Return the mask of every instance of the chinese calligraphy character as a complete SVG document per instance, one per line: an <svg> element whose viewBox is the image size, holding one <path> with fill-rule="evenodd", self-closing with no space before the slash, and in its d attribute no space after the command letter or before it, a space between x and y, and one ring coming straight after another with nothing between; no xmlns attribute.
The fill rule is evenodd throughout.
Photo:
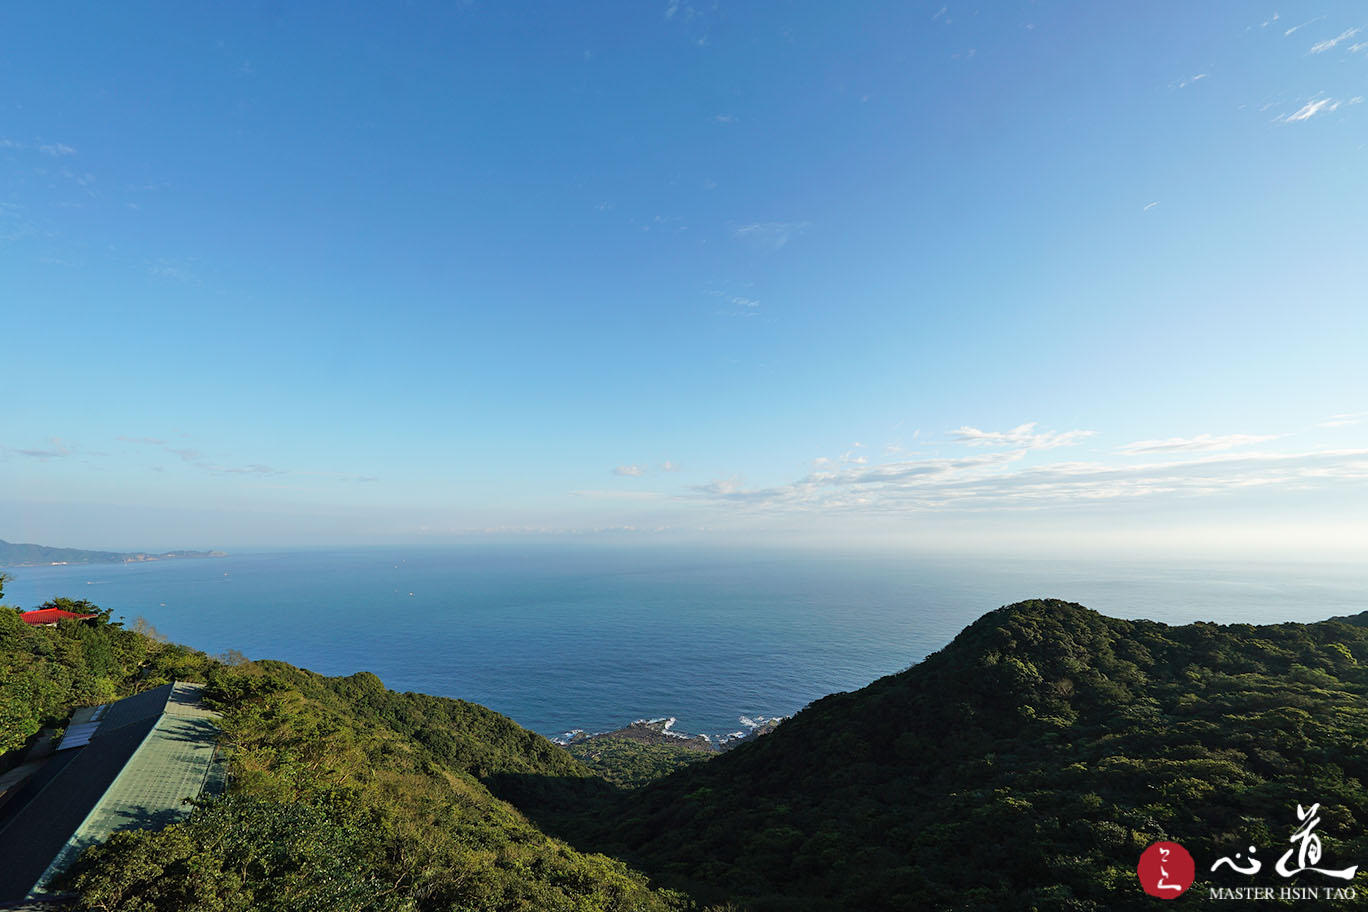
<svg viewBox="0 0 1368 912"><path fill-rule="evenodd" d="M1185 889L1184 885L1176 883L1168 883L1167 880L1169 874L1166 868L1171 850L1162 846L1159 850L1160 857L1159 878L1155 888L1162 890L1172 890L1181 892Z"/></svg>
<svg viewBox="0 0 1368 912"><path fill-rule="evenodd" d="M1231 870L1237 873L1248 875L1252 875L1258 872L1261 868L1261 863L1253 857L1257 847L1250 846L1248 850L1250 854L1248 861L1249 867L1242 868L1237 865L1235 861L1228 857L1224 857L1220 858L1212 865L1210 870L1214 872L1223 863L1229 866ZM1239 858L1241 853L1236 852L1235 858Z"/></svg>
<svg viewBox="0 0 1368 912"><path fill-rule="evenodd" d="M1312 832L1320 822L1320 818L1316 815L1320 807L1318 803L1304 809L1299 803L1297 807L1297 817L1302 822L1289 841L1301 844L1290 849L1277 861L1276 870L1282 877L1290 877L1308 870L1328 876L1347 880L1352 879L1357 870L1357 865L1341 870L1331 870L1314 867L1321 859L1321 843L1319 837ZM1297 865L1295 869L1289 868L1288 863L1294 852L1297 852Z"/></svg>

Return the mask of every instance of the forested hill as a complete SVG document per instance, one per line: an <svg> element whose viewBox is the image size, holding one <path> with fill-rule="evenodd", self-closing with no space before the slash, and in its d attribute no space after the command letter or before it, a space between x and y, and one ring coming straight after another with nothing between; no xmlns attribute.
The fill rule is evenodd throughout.
<svg viewBox="0 0 1368 912"><path fill-rule="evenodd" d="M1313 624L1173 626L1108 618L1076 604L1031 600L989 613L924 662L860 690L821 699L761 740L617 798L561 825L587 847L625 857L652 875L704 898L727 898L757 910L1076 909L1154 908L1136 881L1140 853L1157 839L1177 840L1196 858L1197 883L1182 902L1203 903L1210 885L1280 887L1290 882L1270 870L1289 845L1298 804L1322 804L1318 834L1332 869L1368 862L1368 633L1362 616ZM1212 862L1260 846L1264 875L1210 874ZM1344 887L1346 882L1307 872L1291 883L1300 887Z"/></svg>

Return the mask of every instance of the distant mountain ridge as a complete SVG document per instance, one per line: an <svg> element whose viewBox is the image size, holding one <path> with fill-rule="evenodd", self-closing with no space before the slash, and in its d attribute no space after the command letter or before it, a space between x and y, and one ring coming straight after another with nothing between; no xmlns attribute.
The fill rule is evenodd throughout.
<svg viewBox="0 0 1368 912"><path fill-rule="evenodd" d="M115 552L53 547L27 543L11 543L0 539L0 567L26 567L71 564L122 563L177 559L206 558L227 556L223 551L175 551L159 553L137 552Z"/></svg>

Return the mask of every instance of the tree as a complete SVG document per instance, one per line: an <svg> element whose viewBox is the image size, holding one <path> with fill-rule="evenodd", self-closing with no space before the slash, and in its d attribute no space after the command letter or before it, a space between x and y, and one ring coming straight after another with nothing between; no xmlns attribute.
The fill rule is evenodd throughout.
<svg viewBox="0 0 1368 912"><path fill-rule="evenodd" d="M57 609L84 615L96 615L101 623L109 623L113 609L102 609L87 599L73 599L61 597L48 600L39 606L39 610L50 609Z"/></svg>

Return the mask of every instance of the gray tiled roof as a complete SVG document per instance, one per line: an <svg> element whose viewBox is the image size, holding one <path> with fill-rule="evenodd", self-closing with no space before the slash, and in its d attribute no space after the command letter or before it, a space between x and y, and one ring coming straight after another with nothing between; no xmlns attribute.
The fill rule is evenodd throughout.
<svg viewBox="0 0 1368 912"><path fill-rule="evenodd" d="M189 813L183 799L199 795L213 768L215 729L212 714L198 705L198 686L179 684L164 686L113 704L87 746L58 754L32 781L23 805L0 830L0 902L22 899L43 877L68 866L87 845L102 841L117 830L161 826Z"/></svg>
<svg viewBox="0 0 1368 912"><path fill-rule="evenodd" d="M0 902L23 899L94 807L160 718L154 716L96 739L83 749L14 816L0 834Z"/></svg>
<svg viewBox="0 0 1368 912"><path fill-rule="evenodd" d="M109 706L99 721L100 727L96 737L100 737L102 733L109 733L125 725L158 716L165 711L167 703L173 692L175 685L169 683L148 691L121 700Z"/></svg>

